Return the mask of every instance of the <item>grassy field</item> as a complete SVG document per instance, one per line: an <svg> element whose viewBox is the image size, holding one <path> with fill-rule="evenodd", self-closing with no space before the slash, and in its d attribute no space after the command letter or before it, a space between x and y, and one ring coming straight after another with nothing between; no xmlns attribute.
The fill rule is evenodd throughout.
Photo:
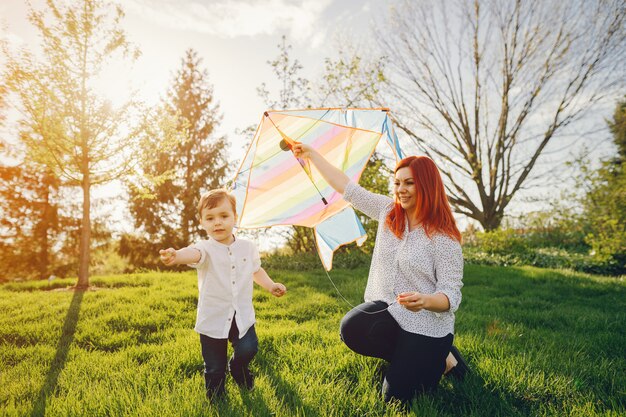
<svg viewBox="0 0 626 417"><path fill-rule="evenodd" d="M464 299L457 316L455 343L468 359L473 372L463 383L444 379L437 394L418 399L408 412L382 402L380 392L384 362L354 355L339 340L338 323L349 308L338 296L322 271L304 272L269 270L273 278L288 285L289 293L279 300L256 288L254 298L261 349L252 365L258 379L254 392L240 391L229 378L226 401L211 406L203 396L202 364L197 333L193 332L197 289L195 273L155 273L91 278L97 289L83 293L63 290L74 281L34 282L2 285L0 292L0 415L99 416L246 416L384 416L407 415L432 416L621 416L626 415L626 283L619 279L532 268L507 268L466 266ZM333 270L331 276L348 299L357 304L362 298L367 270Z"/></svg>

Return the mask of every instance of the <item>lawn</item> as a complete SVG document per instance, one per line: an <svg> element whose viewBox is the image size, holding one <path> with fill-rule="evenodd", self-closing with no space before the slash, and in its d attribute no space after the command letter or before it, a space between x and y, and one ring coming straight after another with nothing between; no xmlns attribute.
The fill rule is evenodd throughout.
<svg viewBox="0 0 626 417"><path fill-rule="evenodd" d="M82 293L63 289L74 280L4 284L0 289L0 415L105 416L379 416L411 415L428 416L626 416L626 283L622 279L527 267L507 268L467 265L463 301L457 316L455 343L468 359L473 372L462 382L444 379L437 393L417 400L408 412L380 400L384 362L355 355L342 344L337 333L340 319L350 307L339 297L322 270L304 272L269 270L271 277L286 284L290 292L279 300L256 288L254 297L261 350L253 363L257 383L254 392L240 391L229 378L226 401L209 405L203 394L202 362L197 334L193 331L197 289L196 273L150 273L91 278L96 289ZM331 270L331 276L348 301L359 303L364 289L367 269Z"/></svg>

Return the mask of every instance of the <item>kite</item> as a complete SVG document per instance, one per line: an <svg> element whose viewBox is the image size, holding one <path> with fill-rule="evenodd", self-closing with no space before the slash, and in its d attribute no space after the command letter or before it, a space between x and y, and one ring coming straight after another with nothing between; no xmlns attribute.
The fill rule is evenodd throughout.
<svg viewBox="0 0 626 417"><path fill-rule="evenodd" d="M367 236L361 222L349 203L326 182L317 169L306 160L296 158L292 150L293 145L299 142L311 145L332 164L346 173L350 180L357 183L369 160L381 138L386 139L397 161L402 158L402 152L392 125L388 108L356 109L325 108L317 109L270 111L265 112L244 158L231 184L231 193L236 197L238 218L236 226L240 229L264 228L279 225L297 225L313 228L318 252L326 270L331 270L334 251L341 246L353 242L361 245Z"/></svg>

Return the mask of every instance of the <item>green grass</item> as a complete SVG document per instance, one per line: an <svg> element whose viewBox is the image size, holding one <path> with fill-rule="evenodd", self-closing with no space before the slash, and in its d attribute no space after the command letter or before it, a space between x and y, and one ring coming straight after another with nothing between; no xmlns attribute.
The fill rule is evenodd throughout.
<svg viewBox="0 0 626 417"><path fill-rule="evenodd" d="M54 292L46 281L2 285L0 291L0 415L99 416L202 416L384 416L407 415L432 416L617 416L626 414L626 286L623 280L527 267L513 268L466 266L463 304L457 315L455 343L466 356L473 372L463 383L444 379L437 393L418 399L408 412L382 402L380 392L384 362L352 354L340 341L338 333L339 320L349 308L338 296L321 270L302 272L270 270L271 277L288 285L289 293L279 300L257 289L254 298L261 349L252 366L258 377L255 391L243 392L229 378L226 401L211 405L204 398L199 339L194 329L197 283L194 273L152 273L92 278L91 283L100 289L83 293L61 290L74 280L54 280ZM361 299L368 270L333 270L331 276L348 299L357 304Z"/></svg>

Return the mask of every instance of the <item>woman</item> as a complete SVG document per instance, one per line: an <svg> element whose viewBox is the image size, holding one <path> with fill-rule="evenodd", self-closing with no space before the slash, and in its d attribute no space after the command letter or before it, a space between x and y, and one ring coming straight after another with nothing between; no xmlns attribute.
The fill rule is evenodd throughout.
<svg viewBox="0 0 626 417"><path fill-rule="evenodd" d="M365 302L348 312L341 322L341 337L345 344L356 353L388 360L389 364L383 384L384 400L397 399L405 403L411 400L415 394L435 389L444 372L453 366L457 376L462 376L466 367L457 350L453 347L454 313L460 305L463 269L463 258L460 244L461 236L451 212L440 175L433 161L426 157L409 157L400 161L395 170L395 200L389 197L372 193L351 182L343 172L333 166L309 145L297 144L293 149L296 157L309 159L318 169L328 183L356 208L379 222L378 230L365 295Z"/></svg>

